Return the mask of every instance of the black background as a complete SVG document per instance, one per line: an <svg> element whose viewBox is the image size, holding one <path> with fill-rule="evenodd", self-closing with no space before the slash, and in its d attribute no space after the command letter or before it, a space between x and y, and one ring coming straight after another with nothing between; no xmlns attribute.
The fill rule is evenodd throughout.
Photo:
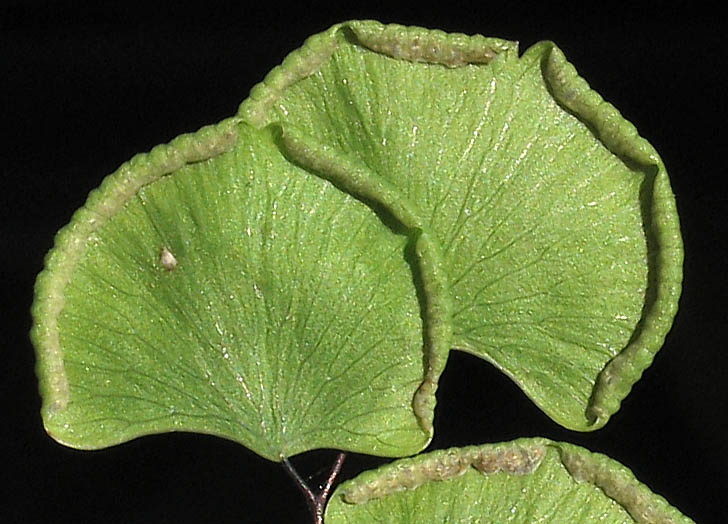
<svg viewBox="0 0 728 524"><path fill-rule="evenodd" d="M579 434L556 427L508 380L483 361L461 354L453 354L441 383L433 448L472 444L538 435L569 441L609 455L631 468L637 477L699 523L727 521L718 510L725 505L728 462L728 433L723 425L728 406L725 297L726 189L726 53L720 18L691 3L675 3L661 9L609 8L596 3L583 7L539 3L527 8L513 2L481 3L461 9L453 3L397 9L387 2L330 6L316 2L302 2L292 9L276 4L222 6L213 2L162 7L105 2L102 7L79 8L68 2L5 2L0 9L0 126L5 132L0 147L2 178L1 236L4 333L2 450L8 502L0 505L1 522L176 523L309 522L303 500L280 466L260 458L235 443L207 436L180 434L151 436L99 452L75 451L54 443L42 430L34 370L34 355L28 339L33 282L56 232L102 178L135 153L233 114L252 86L308 36L344 19L367 18L520 40L522 50L542 39L554 40L593 87L620 110L660 152L668 168L681 215L686 250L685 283L679 315L663 349L607 427L592 434ZM314 474L333 460L333 451L317 451L293 459L304 476ZM381 459L350 456L344 468L345 479Z"/></svg>

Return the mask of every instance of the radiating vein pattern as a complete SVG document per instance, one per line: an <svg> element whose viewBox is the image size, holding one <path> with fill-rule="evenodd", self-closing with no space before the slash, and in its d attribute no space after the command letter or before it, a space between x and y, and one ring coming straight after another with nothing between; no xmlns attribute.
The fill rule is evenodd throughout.
<svg viewBox="0 0 728 524"><path fill-rule="evenodd" d="M515 42L383 25L371 21L344 23L311 38L254 88L235 117L132 158L104 181L59 235L37 283L32 337L38 352L44 423L56 440L80 448L97 448L162 431L197 431L234 439L273 461L320 446L394 457L419 452L430 441L438 379L452 348L477 354L507 374L554 420L570 429L589 430L604 425L660 347L674 316L681 283L682 248L674 200L663 164L650 145L582 80L553 43L538 43L519 57Z"/></svg>
<svg viewBox="0 0 728 524"><path fill-rule="evenodd" d="M273 460L314 447L329 446L394 456L419 450L430 437L421 430L411 408L412 397L423 377L421 321L411 270L403 255L408 238L390 231L369 208L317 177L301 171L283 160L268 131L256 132L241 123L238 145L229 153L187 167L140 190L102 229L96 231L66 290L66 303L58 324L71 389L71 403L54 423L59 438L94 448L147 433L180 429L211 433L235 439ZM173 253L178 265L169 271L158 261L163 247Z"/></svg>
<svg viewBox="0 0 728 524"><path fill-rule="evenodd" d="M519 58L512 48L494 57L490 63L447 67L437 63L414 63L373 52L362 45L348 44L343 40L329 60L311 75L290 86L274 106L278 119L364 163L371 170L395 185L416 207L422 221L432 229L443 250L453 304L452 323L454 347L485 357L513 378L537 404L559 423L576 430L594 428L586 413L599 373L630 341L643 314L648 282L648 246L645 232L650 176L606 148L589 125L557 103L545 79L542 65L545 48L537 46Z"/></svg>

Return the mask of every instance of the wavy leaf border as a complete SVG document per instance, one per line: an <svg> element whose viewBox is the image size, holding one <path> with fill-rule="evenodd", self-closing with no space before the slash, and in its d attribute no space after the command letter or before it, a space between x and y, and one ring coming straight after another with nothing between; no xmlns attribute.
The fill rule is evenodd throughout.
<svg viewBox="0 0 728 524"><path fill-rule="evenodd" d="M662 497L654 493L646 486L637 480L631 471L620 463L600 453L594 453L575 445L538 437L518 439L510 442L439 450L409 458L401 459L374 470L365 471L353 479L340 484L331 500L338 498L346 504L363 504L398 492L414 490L428 482L441 482L461 476L472 467L485 475L501 472L513 475L527 475L536 471L540 466L548 450L554 450L558 453L561 463L573 479L579 482L587 482L598 488L607 496L623 507L638 524L694 524L692 520L683 515Z"/></svg>
<svg viewBox="0 0 728 524"><path fill-rule="evenodd" d="M648 367L663 344L677 311L682 282L683 247L676 204L665 167L657 152L617 110L590 87L553 42L545 41L534 45L523 54L540 54L542 74L556 102L587 125L607 149L627 163L643 171L647 179L645 194L641 195L649 258L647 294L641 318L631 340L599 373L586 411L587 427L571 429L593 430L603 427ZM479 35L447 34L441 31L368 21L343 22L307 39L301 48L292 52L257 85L239 108L238 117L256 127L273 124L270 109L286 88L314 73L337 50L337 32L349 32L359 45L394 58L453 67L487 63L499 53L518 53L517 43ZM443 370L450 347L443 351L435 349L428 354L428 372L426 392L431 400L415 399L415 404L434 405L434 395L439 374ZM447 299L440 299L435 318L429 318L430 324L439 325L443 338L428 345L435 348L442 345L452 328L447 328L441 315L448 315ZM439 285L437 289L446 290L447 285Z"/></svg>
<svg viewBox="0 0 728 524"><path fill-rule="evenodd" d="M66 407L69 393L56 321L64 307L64 290L78 261L83 257L91 235L116 213L140 188L176 171L185 164L207 160L231 149L238 138L234 126L242 121L259 128L274 123L268 110L287 87L317 71L336 49L338 32L346 31L361 45L396 58L451 67L486 63L500 52L517 52L517 44L500 39L444 33L440 31L368 21L350 21L334 25L329 30L311 37L252 89L236 116L192 134L181 135L168 144L155 147L148 153L136 155L103 181L55 238L54 247L45 258L45 268L36 280L31 337L37 350L37 369L43 401L44 420ZM676 206L664 165L655 151L619 113L588 86L553 43L543 42L530 48L526 53L543 53L543 74L557 102L588 125L607 148L627 162L639 166L651 180L649 194L651 205L644 211L650 256L648 295L641 320L631 341L599 374L587 412L593 429L603 426L650 364L663 342L676 312L681 287L683 252ZM450 348L445 346L450 328L441 320L449 315L445 287L433 284L429 309L432 342L427 357L427 374L412 404L424 427L431 432L431 417L424 412L432 408L438 378L444 367ZM428 272L431 283L439 281L437 266L426 261L439 247L415 224L409 224L419 236L417 252L423 274Z"/></svg>

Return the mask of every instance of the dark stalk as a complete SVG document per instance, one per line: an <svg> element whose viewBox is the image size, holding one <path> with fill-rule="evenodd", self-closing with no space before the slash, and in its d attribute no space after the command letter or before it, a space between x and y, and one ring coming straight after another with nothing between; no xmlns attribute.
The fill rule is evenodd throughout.
<svg viewBox="0 0 728 524"><path fill-rule="evenodd" d="M292 478L304 495L310 510L313 517L313 524L324 524L324 511L334 483L342 468L346 455L345 453L339 452L325 482L320 488L319 493L314 492L293 466L287 458L283 458L283 465L288 474Z"/></svg>

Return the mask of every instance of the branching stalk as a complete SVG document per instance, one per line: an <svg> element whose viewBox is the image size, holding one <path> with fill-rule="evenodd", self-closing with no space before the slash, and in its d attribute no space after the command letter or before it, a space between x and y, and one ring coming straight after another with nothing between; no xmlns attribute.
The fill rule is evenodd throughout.
<svg viewBox="0 0 728 524"><path fill-rule="evenodd" d="M283 465L288 474L292 478L304 495L310 510L313 517L313 524L324 524L324 511L334 483L342 468L346 454L340 451L337 456L326 480L318 492L315 492L300 475L287 458L283 458Z"/></svg>

